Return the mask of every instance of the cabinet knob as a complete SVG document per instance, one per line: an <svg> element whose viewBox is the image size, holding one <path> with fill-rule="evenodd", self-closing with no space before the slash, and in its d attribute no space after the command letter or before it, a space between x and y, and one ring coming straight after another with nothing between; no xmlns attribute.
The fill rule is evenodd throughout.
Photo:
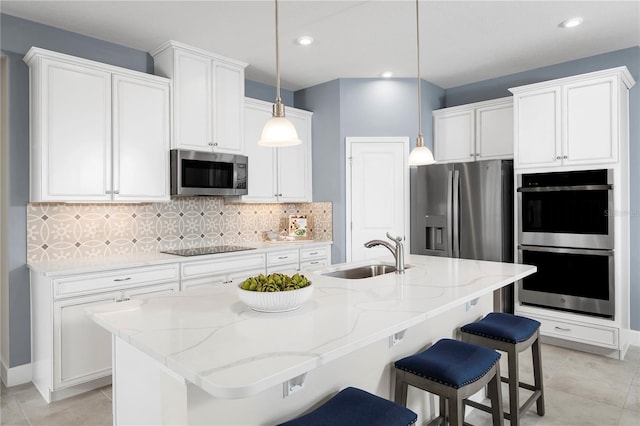
<svg viewBox="0 0 640 426"><path fill-rule="evenodd" d="M113 194L119 194L119 190L115 190L114 189Z"/></svg>
<svg viewBox="0 0 640 426"><path fill-rule="evenodd" d="M277 196L282 197L282 195L284 194L281 193L277 194Z"/></svg>
<svg viewBox="0 0 640 426"><path fill-rule="evenodd" d="M566 155L562 157L564 158L562 159L568 159L568 156Z"/></svg>
<svg viewBox="0 0 640 426"><path fill-rule="evenodd" d="M219 144L216 142L209 142L208 145L211 146L216 146Z"/></svg>
<svg viewBox="0 0 640 426"><path fill-rule="evenodd" d="M110 190L106 190L105 193L108 194L112 194L112 191Z"/></svg>
<svg viewBox="0 0 640 426"><path fill-rule="evenodd" d="M556 156L556 160L560 160L561 158L561 156Z"/></svg>

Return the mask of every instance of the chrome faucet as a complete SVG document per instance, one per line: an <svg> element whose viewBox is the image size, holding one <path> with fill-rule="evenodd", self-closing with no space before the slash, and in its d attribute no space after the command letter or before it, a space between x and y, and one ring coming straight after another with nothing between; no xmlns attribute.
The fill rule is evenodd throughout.
<svg viewBox="0 0 640 426"><path fill-rule="evenodd" d="M403 237L399 236L394 238L387 231L386 235L389 239L395 243L395 247L388 242L383 240L372 240L365 243L364 245L366 248L370 248L381 245L387 248L393 255L395 259L395 265L396 273L405 273L404 256L404 249L402 241Z"/></svg>

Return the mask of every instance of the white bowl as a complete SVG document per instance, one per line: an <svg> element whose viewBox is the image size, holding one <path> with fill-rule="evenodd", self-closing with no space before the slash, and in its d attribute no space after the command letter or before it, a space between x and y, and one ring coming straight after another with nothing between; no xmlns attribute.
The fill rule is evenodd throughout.
<svg viewBox="0 0 640 426"><path fill-rule="evenodd" d="M285 312L295 310L301 307L311 296L313 290L310 283L308 286L295 290L272 292L262 292L245 290L237 286L237 292L240 299L253 310L261 312Z"/></svg>

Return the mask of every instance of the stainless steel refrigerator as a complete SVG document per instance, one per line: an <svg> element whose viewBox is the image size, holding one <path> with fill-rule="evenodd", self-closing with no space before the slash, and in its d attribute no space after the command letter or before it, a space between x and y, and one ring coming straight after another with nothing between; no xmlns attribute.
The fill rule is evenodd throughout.
<svg viewBox="0 0 640 426"><path fill-rule="evenodd" d="M487 160L474 162L439 164L417 167L411 171L411 253L418 254L506 262L513 262L514 257L513 220L513 164L511 160ZM503 311L513 312L513 288L508 286L495 301Z"/></svg>

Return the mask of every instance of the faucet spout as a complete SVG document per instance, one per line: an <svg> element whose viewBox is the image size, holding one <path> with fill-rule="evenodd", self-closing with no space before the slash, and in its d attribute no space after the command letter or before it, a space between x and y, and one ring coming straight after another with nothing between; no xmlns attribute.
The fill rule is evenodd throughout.
<svg viewBox="0 0 640 426"><path fill-rule="evenodd" d="M402 237L398 237L394 238L387 232L387 237L395 243L395 247L387 241L381 240L372 240L364 243L365 248L370 248L378 246L383 246L387 248L393 255L395 260L395 265L396 273L405 273L404 258L404 249L402 241L403 239Z"/></svg>

